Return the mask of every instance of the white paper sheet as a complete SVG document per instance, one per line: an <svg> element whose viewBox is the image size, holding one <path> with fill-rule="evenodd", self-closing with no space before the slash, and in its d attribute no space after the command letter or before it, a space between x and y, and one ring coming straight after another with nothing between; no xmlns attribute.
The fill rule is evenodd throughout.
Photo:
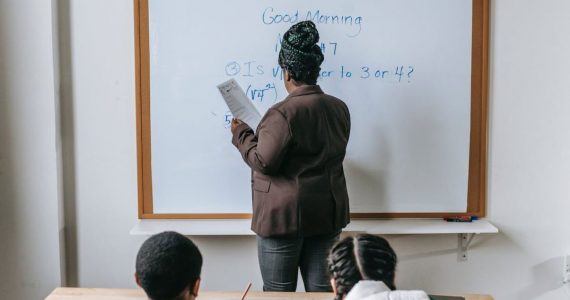
<svg viewBox="0 0 570 300"><path fill-rule="evenodd" d="M234 118L239 119L247 124L255 131L262 117L251 101L246 95L244 91L233 78L218 85L216 85L230 110Z"/></svg>

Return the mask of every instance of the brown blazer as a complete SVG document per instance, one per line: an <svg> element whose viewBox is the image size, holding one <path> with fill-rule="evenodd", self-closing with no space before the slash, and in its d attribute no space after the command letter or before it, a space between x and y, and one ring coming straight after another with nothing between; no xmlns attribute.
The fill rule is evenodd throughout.
<svg viewBox="0 0 570 300"><path fill-rule="evenodd" d="M256 133L246 124L241 124L234 130L232 142L239 150L244 160L252 170L253 216L252 221L252 230L262 237L277 236L297 236L304 237L337 232L349 223L349 201L343 167L343 163L350 131L350 117L348 109L344 102L332 96L324 94L318 85L298 87L286 98L269 109L259 124Z"/></svg>

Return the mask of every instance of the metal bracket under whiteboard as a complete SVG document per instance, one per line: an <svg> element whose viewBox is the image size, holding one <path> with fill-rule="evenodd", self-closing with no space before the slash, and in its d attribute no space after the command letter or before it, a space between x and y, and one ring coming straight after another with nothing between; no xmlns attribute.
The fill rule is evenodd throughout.
<svg viewBox="0 0 570 300"><path fill-rule="evenodd" d="M464 262L468 260L468 248L476 234L474 233L459 233L458 236L458 262Z"/></svg>

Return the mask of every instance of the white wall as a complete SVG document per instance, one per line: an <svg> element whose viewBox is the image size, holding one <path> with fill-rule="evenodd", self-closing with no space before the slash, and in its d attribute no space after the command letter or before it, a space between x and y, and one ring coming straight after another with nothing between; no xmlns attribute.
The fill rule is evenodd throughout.
<svg viewBox="0 0 570 300"><path fill-rule="evenodd" d="M77 1L61 0L58 6L60 18L60 47L62 55L61 60L62 86L62 123L64 184L68 263L69 285L92 286L131 286L134 260L141 239L129 236L128 231L137 217L136 146L135 130L133 16L132 1Z"/></svg>
<svg viewBox="0 0 570 300"><path fill-rule="evenodd" d="M569 299L569 289L561 285L562 254L570 252L570 236L567 215L570 211L570 186L567 182L570 169L570 74L570 38L570 3L566 0L494 0L492 6L489 175L488 218L501 229L501 234L476 237L467 263L456 263L456 236L395 236L390 239L400 256L398 282L401 288L421 288L431 292L473 292L490 293L497 299ZM134 257L143 238L127 235L136 220L137 202L132 0L85 1L63 0L59 2L61 47L63 161L69 283L85 287L135 287L132 279ZM2 201L1 232L14 244L43 237L42 244L47 249L53 246L53 224L57 183L45 179L55 175L54 116L54 101L38 101L49 93L45 79L35 83L37 72L31 75L29 56L47 65L41 68L52 75L44 52L31 50L46 49L48 42L25 34L28 28L47 34L48 16L27 16L21 20L23 6L4 1L0 7L0 58L10 57L10 62L0 61L0 91L3 99L30 99L22 102L0 102L0 141L10 139L9 145L0 142L1 197L25 200L25 206L18 201ZM249 280L253 280L255 290L261 287L255 252L255 240L251 237L205 237L195 239L205 256L203 288L207 290L241 290ZM30 274L29 262L38 261L34 251L27 254L26 266L18 266L10 259L11 268L18 276L9 279L2 270L2 281L8 278L8 284L29 286L54 284L53 277L41 272ZM46 219L42 234L21 224L16 232L10 226L26 214ZM1 254L15 255L20 247L12 245L0 248ZM45 208L46 215L29 212L38 207ZM15 23L14 27L6 32L6 23ZM44 4L31 10L43 12ZM48 204L36 203L47 198ZM6 45L7 40L17 44Z"/></svg>
<svg viewBox="0 0 570 300"><path fill-rule="evenodd" d="M2 1L0 3L0 299L42 299L55 287L61 285L60 234L60 194L58 182L59 165L56 88L57 80L52 39L52 1Z"/></svg>
<svg viewBox="0 0 570 300"><path fill-rule="evenodd" d="M570 211L570 187L567 183L570 169L570 74L570 60L567 55L570 51L570 3L566 0L535 1L531 0L495 0L492 5L489 177L488 218L502 230L499 235L477 237L467 263L456 263L456 236L399 236L390 238L401 257L398 281L402 287L417 287L433 292L472 292L491 293L498 299L566 299L570 297L561 287L562 254L570 251L570 228L565 218ZM109 1L72 1L73 76L76 159L79 282L81 286L131 287L134 256L142 239L127 235L136 219L136 183L132 8L130 0ZM257 268L254 239L249 237L214 237L196 239L205 255L203 288L207 290L241 290L247 280L253 280L256 290L262 287Z"/></svg>

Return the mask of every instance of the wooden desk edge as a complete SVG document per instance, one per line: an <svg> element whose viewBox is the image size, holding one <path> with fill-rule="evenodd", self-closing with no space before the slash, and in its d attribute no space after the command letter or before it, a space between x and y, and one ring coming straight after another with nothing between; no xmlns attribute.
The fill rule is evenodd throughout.
<svg viewBox="0 0 570 300"><path fill-rule="evenodd" d="M137 300L146 300L147 298L142 289L95 288L70 288L58 287L53 290L44 300ZM269 292L253 291L248 293L246 299L271 299L275 300L282 299L313 299L318 300L323 299L332 300L334 296L330 293L313 293L299 292L291 293ZM216 291L205 291L198 294L198 299L214 300L217 299L238 299L243 291L227 291L222 292ZM493 297L489 295L469 294L452 294L450 295L465 297L466 300L493 300ZM437 293L439 296L444 294Z"/></svg>

